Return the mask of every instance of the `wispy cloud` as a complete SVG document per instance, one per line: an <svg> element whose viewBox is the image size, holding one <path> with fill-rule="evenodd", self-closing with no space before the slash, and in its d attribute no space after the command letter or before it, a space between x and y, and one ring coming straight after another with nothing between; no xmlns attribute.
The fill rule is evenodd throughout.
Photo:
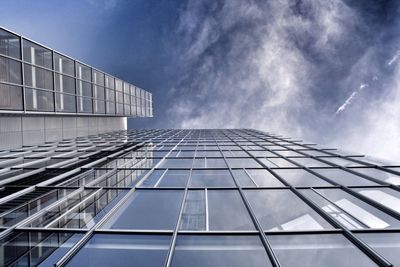
<svg viewBox="0 0 400 267"><path fill-rule="evenodd" d="M387 65L390 66L396 62L400 56L400 50L397 50L394 56L388 61Z"/></svg>
<svg viewBox="0 0 400 267"><path fill-rule="evenodd" d="M361 84L357 90L353 92L352 93L345 101L337 110L335 114L338 114L344 111L348 105L350 105L353 100L357 95L358 93L364 89L364 88L370 86L367 84Z"/></svg>
<svg viewBox="0 0 400 267"><path fill-rule="evenodd" d="M347 140L362 133L375 131L374 125L364 123L377 107L389 100L383 96L393 88L386 76L381 81L379 48L371 40L378 37L368 35L375 30L376 25L368 25L367 16L363 16L359 6L348 5L346 1L310 1L259 1L255 0L239 1L189 1L180 14L177 43L180 59L178 66L184 74L170 92L174 100L168 114L181 127L251 127L296 137L331 143L340 146L354 148L350 145L342 143L344 133L349 135ZM357 87L343 103L342 96L349 95L348 89ZM366 128L355 131L354 121ZM396 54L388 63L392 66L400 55ZM368 94L359 94L365 87L369 87ZM356 112L343 112L351 105ZM375 86L379 79L381 87ZM332 113L341 114L332 118ZM400 146L400 141L391 140ZM399 115L391 114L396 119ZM400 160L400 151L397 156Z"/></svg>

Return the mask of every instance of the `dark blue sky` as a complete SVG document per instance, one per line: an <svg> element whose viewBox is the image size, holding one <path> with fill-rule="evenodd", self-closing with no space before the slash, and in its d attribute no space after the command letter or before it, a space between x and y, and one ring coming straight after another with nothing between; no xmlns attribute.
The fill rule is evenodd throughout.
<svg viewBox="0 0 400 267"><path fill-rule="evenodd" d="M271 1L253 0L231 1L203 0L170 1L136 0L37 1L21 0L3 0L0 5L0 21L1 25L153 92L155 118L129 120L129 127L168 128L192 127L197 128L232 127L255 128L384 157L392 157L400 160L400 151L394 148L400 146L400 82L399 1L359 0L328 0L324 1L300 0Z"/></svg>

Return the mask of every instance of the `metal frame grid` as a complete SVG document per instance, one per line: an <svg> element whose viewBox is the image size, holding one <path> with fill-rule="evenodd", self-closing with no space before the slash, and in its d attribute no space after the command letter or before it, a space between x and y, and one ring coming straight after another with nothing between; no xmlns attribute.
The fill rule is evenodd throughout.
<svg viewBox="0 0 400 267"><path fill-rule="evenodd" d="M165 258L164 266L174 266L174 257L179 238L185 236L255 236L259 238L269 259L265 266L285 266L271 240L275 235L286 237L336 235L345 238L347 243L378 266L393 266L389 259L366 242L359 234L391 234L400 233L400 212L398 207L389 206L388 202L380 201L364 191L387 192L400 196L400 165L375 163L370 158L355 154L347 154L334 149L319 148L315 145L272 134L249 129L231 130L132 130L74 139L0 153L0 194L1 247L18 250L18 240L26 238L28 245L9 256L7 264L13 264L22 261L30 267L42 261L61 246L69 242L68 249L54 262L56 266L65 266L78 254L93 237L100 234L112 235L151 235L171 237ZM177 205L173 227L163 227L156 229L150 225L143 227L110 227L113 221L129 213L130 206L142 192L154 193L171 192L180 192L181 197ZM311 227L316 220L308 220L296 226L296 217L286 221L276 221L274 228L266 228L265 220L248 192L257 192L268 195L281 192L291 197L282 202L288 205L298 203L307 208L308 212L323 222L319 227ZM210 202L210 196L222 192L233 193L244 208L243 218L250 218L246 228L215 227L216 201ZM186 222L186 210L190 192L203 192L201 202L204 207L195 217L194 222L205 222L204 226L196 228L193 221L186 224L193 229L182 229L182 224ZM39 249L43 250L48 239L57 243L39 258L35 252ZM291 179L284 171L291 171L308 174L299 180ZM210 172L213 179L200 181L202 172ZM339 201L326 191L340 193L342 197ZM289 218L290 210L282 208L283 217ZM177 185L179 172L187 174ZM214 182L220 178L230 183ZM265 175L256 175L257 171L264 171ZM266 203L265 210L274 208ZM362 208L370 212L360 214ZM316 262L315 265L323 266L323 262ZM238 172L246 175L239 177ZM218 179L218 173L224 174ZM297 202L291 203L293 197Z"/></svg>
<svg viewBox="0 0 400 267"><path fill-rule="evenodd" d="M104 72L31 40L8 30L0 26L0 35L7 34L12 40L18 40L19 55L7 55L7 49L11 48L5 38L0 44L5 48L0 47L0 60L4 61L3 67L4 73L0 73L0 86L9 87L9 91L16 95L20 92L20 99L14 99L20 102L19 107L14 106L10 107L0 106L0 113L24 114L63 115L131 117L153 117L152 100L152 94L136 86L123 81ZM30 44L45 51L49 57L50 64L42 64L26 59L24 55ZM36 102L42 99L52 99L44 101L50 106L43 108L39 106L29 108L27 98L28 92L38 96ZM56 61L56 57L65 60L72 65L72 73L65 72ZM19 80L7 80L7 76L15 76L10 69L14 63L20 66ZM72 81L71 92L61 90L64 79ZM62 107L58 104L57 100L66 104L72 104L74 108L70 109ZM88 71L89 77L82 76L83 68ZM48 80L49 84L43 86L37 85ZM116 86L121 83L121 88ZM37 80L37 84L32 80ZM129 89L124 91L124 87Z"/></svg>

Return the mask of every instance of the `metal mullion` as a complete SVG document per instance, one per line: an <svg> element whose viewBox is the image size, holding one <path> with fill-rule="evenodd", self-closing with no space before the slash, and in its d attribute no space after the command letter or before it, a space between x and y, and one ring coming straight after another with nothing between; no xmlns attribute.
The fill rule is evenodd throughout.
<svg viewBox="0 0 400 267"><path fill-rule="evenodd" d="M153 187L154 188L158 187L158 186L162 179L164 177L168 170L168 168L166 169L165 170L160 177Z"/></svg>
<svg viewBox="0 0 400 267"><path fill-rule="evenodd" d="M256 187L260 187L259 186L256 182L251 176L245 168L243 168L243 169L246 174L254 184Z"/></svg>
<svg viewBox="0 0 400 267"><path fill-rule="evenodd" d="M189 172L189 177L188 177L184 191L184 194L179 212L178 218L177 219L177 223L173 233L168 251L168 252L164 265L166 267L170 267L172 262L172 259L175 248L177 237L179 230L183 213L184 208L186 203L187 193L188 195L188 189L192 176L193 167L194 163L194 159L193 157L192 164L192 165ZM175 148L192 132L190 129L184 137L182 137L175 147ZM173 150L172 148L171 151Z"/></svg>
<svg viewBox="0 0 400 267"><path fill-rule="evenodd" d="M246 208L257 230L265 249L268 256L273 267L280 267L281 265L278 259L273 250L271 245L268 240L266 234L265 234L261 225L257 218L248 201L243 191L243 190L236 180L230 167L227 161L225 156L222 154L225 162L236 186ZM235 141L229 136L225 134L224 133L225 136L237 145L238 145L236 141ZM217 145L219 148L221 153L221 147L220 149L218 142ZM240 145L239 147L243 149Z"/></svg>
<svg viewBox="0 0 400 267"><path fill-rule="evenodd" d="M206 187L204 190L205 206L206 215L205 213L206 227L206 231L209 231L209 214L208 197L208 192Z"/></svg>
<svg viewBox="0 0 400 267"><path fill-rule="evenodd" d="M341 228L345 232L343 232L346 237L357 247L361 250L369 257L380 266L388 267L393 265L374 250L368 246L368 245L353 234L347 228L343 226L339 223L329 214L325 213L320 206L316 204L301 193L294 187L289 184L285 181L284 185L287 184L290 186L290 190L294 193L314 210L321 216L325 219L332 225L337 228ZM262 165L271 171L268 167L263 164ZM251 141L246 138L248 141L253 142ZM276 175L275 173L272 174ZM258 162L261 163L263 162Z"/></svg>

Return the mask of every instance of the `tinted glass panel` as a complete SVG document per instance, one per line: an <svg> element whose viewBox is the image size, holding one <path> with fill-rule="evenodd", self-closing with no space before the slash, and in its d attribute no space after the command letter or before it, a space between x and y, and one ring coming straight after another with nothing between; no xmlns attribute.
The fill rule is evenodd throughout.
<svg viewBox="0 0 400 267"><path fill-rule="evenodd" d="M349 229L375 228L379 229L400 227L400 224L397 220L376 208L349 194L340 189L316 189L315 191L307 190L301 190L305 194L321 207L324 211L328 213Z"/></svg>
<svg viewBox="0 0 400 267"><path fill-rule="evenodd" d="M230 174L228 170L193 170L192 175L190 182L190 186L193 187L234 187L235 185L231 175Z"/></svg>
<svg viewBox="0 0 400 267"><path fill-rule="evenodd" d="M332 169L312 169L316 172L327 178L328 178L339 184L348 186L363 185L377 185L377 184L371 181L351 173L340 169L330 168Z"/></svg>
<svg viewBox="0 0 400 267"><path fill-rule="evenodd" d="M333 267L341 266L345 267L364 266L377 266L371 259L364 254L349 241L339 234L320 234L316 235L272 235L267 237L282 267L301 266L308 266L312 267L316 266Z"/></svg>
<svg viewBox="0 0 400 267"><path fill-rule="evenodd" d="M160 191L146 190L137 190L134 194L117 212L106 224L103 228L122 229L167 229L172 230L176 225L184 191L172 190L164 190Z"/></svg>
<svg viewBox="0 0 400 267"><path fill-rule="evenodd" d="M200 236L182 235L178 237L172 261L172 266L177 267L187 267L189 262L191 267L217 266L223 266L238 267L247 266L251 267L272 266L265 250L258 236Z"/></svg>
<svg viewBox="0 0 400 267"><path fill-rule="evenodd" d="M136 266L163 266L167 255L170 241L170 236L152 235L115 235L97 234L82 248L78 252L66 266L91 266L95 267L102 266L125 266L129 265Z"/></svg>
<svg viewBox="0 0 400 267"><path fill-rule="evenodd" d="M332 185L309 172L303 169L274 169L275 172L284 179L290 184L294 186L327 186Z"/></svg>
<svg viewBox="0 0 400 267"><path fill-rule="evenodd" d="M50 69L52 69L52 52L48 49L33 43L24 39L23 40L23 45L24 61L36 65L44 67Z"/></svg>
<svg viewBox="0 0 400 267"><path fill-rule="evenodd" d="M310 207L307 205L292 192L289 190L246 190L245 195L263 228L266 231L297 230L319 230L333 228L327 222Z"/></svg>
<svg viewBox="0 0 400 267"><path fill-rule="evenodd" d="M249 214L246 208L238 191L228 190L208 190L207 194L208 196L209 225L210 230L253 230L255 229Z"/></svg>
<svg viewBox="0 0 400 267"><path fill-rule="evenodd" d="M400 233L360 233L356 234L361 240L365 242L371 247L384 257L391 263L395 266L400 266L400 259L399 255L400 251Z"/></svg>
<svg viewBox="0 0 400 267"><path fill-rule="evenodd" d="M20 38L17 36L4 30L0 29L0 54L6 55L12 57L19 59L21 58L20 51Z"/></svg>
<svg viewBox="0 0 400 267"><path fill-rule="evenodd" d="M11 83L21 84L22 82L21 65L22 64L17 61L0 56L0 81Z"/></svg>
<svg viewBox="0 0 400 267"><path fill-rule="evenodd" d="M0 83L0 109L23 110L22 109L22 88L17 86L13 86Z"/></svg>

